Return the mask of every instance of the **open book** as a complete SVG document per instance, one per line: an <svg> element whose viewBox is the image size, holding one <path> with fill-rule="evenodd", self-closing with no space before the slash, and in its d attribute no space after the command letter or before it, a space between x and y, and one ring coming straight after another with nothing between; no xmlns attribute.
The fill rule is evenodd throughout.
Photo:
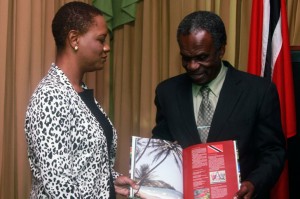
<svg viewBox="0 0 300 199"><path fill-rule="evenodd" d="M238 156L236 145L236 141L231 140L227 141L216 142L203 144L199 144L183 149L177 144L164 140L149 138L144 138L133 136L131 148L131 163L130 174L131 178L137 182L140 186L139 191L131 190L130 196L132 199L137 191L141 197L147 199L197 199L232 198L238 190L240 185L239 175Z"/></svg>

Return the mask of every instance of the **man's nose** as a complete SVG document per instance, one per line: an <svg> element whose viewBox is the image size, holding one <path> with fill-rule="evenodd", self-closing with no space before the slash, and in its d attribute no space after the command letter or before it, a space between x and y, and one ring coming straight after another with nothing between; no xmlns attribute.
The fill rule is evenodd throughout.
<svg viewBox="0 0 300 199"><path fill-rule="evenodd" d="M187 68L192 71L198 69L200 65L200 63L199 62L193 59L191 59L187 64Z"/></svg>

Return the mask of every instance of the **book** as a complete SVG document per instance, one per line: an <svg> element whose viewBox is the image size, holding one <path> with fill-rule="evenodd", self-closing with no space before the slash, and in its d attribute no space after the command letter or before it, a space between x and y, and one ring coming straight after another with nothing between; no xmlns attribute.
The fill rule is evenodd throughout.
<svg viewBox="0 0 300 199"><path fill-rule="evenodd" d="M240 185L240 180L238 160L238 153L236 145L236 141L232 140L208 143L194 145L184 149L178 144L164 140L149 138L145 138L133 136L130 153L130 176L141 187L137 190L130 189L130 198L139 198L134 196L137 192L142 199L211 199L232 198L238 190Z"/></svg>

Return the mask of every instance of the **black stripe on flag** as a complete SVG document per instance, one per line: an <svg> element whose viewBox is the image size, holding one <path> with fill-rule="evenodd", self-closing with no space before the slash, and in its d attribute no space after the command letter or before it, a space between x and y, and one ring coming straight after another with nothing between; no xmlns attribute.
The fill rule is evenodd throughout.
<svg viewBox="0 0 300 199"><path fill-rule="evenodd" d="M265 77L271 81L272 69L272 39L275 29L280 17L280 9L281 9L280 5L280 1L278 1L270 0L270 12L269 31L267 48L265 65L264 76Z"/></svg>
<svg viewBox="0 0 300 199"><path fill-rule="evenodd" d="M216 151L217 152L224 152L222 150L213 145L209 145L207 146L211 148L211 149Z"/></svg>

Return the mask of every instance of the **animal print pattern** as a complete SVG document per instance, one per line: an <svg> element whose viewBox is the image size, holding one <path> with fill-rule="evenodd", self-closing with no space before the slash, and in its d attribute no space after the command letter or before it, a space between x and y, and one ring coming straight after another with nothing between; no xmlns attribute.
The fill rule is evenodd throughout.
<svg viewBox="0 0 300 199"><path fill-rule="evenodd" d="M96 119L74 89L65 74L53 63L48 73L39 84L32 96L27 109L25 123L25 132L28 145L28 156L32 173L32 186L31 199L44 198L54 198L61 199L72 198L76 199L83 198L91 198L104 199L109 198L109 170L112 169L113 178L116 179L119 174L113 170L117 139L115 127L113 130L113 142L109 161L106 140L103 130ZM100 105L96 102L100 110L104 112Z"/></svg>

